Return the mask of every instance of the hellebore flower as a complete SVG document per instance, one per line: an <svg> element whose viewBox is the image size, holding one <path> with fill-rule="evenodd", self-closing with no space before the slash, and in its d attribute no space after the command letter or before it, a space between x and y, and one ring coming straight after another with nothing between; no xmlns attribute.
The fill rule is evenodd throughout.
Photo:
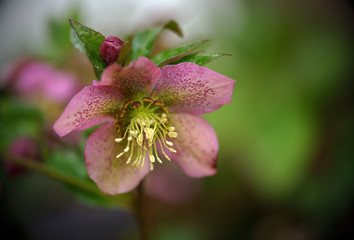
<svg viewBox="0 0 354 240"><path fill-rule="evenodd" d="M218 149L218 142L216 134L210 124L199 115L211 112L230 102L235 81L209 69L195 64L186 62L176 65L168 65L160 69L151 61L144 57L139 57L137 61L133 62L127 67L122 67L115 63L106 68L103 72L101 82L94 81L92 86L87 86L72 99L61 116L54 125L54 129L59 136L63 136L75 130L82 130L104 122L108 122L98 128L88 137L85 148L85 155L86 165L89 175L103 192L110 194L122 193L134 189L149 171L153 169L156 162L162 163L165 159L174 161L180 165L186 174L192 177L210 176L216 173L216 161Z"/></svg>

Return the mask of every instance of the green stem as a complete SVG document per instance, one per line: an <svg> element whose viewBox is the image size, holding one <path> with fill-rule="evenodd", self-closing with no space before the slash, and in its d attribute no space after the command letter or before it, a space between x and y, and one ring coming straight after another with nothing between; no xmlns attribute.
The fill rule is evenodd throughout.
<svg viewBox="0 0 354 240"><path fill-rule="evenodd" d="M71 176L54 169L48 167L34 160L26 158L21 157L16 157L9 155L4 155L3 159L7 160L40 173L62 182L78 188L94 195L102 197L110 198L115 201L121 206L125 208L132 209L131 202L131 197L129 194L127 195L111 196L105 195L98 189L96 185L90 183L80 179Z"/></svg>
<svg viewBox="0 0 354 240"><path fill-rule="evenodd" d="M135 210L138 221L139 226L140 230L141 240L149 240L148 234L147 231L146 222L144 218L143 198L143 182L142 180L137 189L137 194L136 205Z"/></svg>

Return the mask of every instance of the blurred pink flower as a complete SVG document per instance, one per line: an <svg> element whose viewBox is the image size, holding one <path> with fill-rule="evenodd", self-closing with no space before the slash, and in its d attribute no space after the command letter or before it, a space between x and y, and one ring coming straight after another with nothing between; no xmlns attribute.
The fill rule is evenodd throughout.
<svg viewBox="0 0 354 240"><path fill-rule="evenodd" d="M176 164L165 164L168 166L157 167L151 175L150 173L144 182L144 187L146 194L159 200L167 203L176 205L180 204L184 204L193 200L196 199L202 190L202 183L186 176L181 169L178 168Z"/></svg>
<svg viewBox="0 0 354 240"><path fill-rule="evenodd" d="M104 122L108 122L100 127L91 134L87 140L85 150L85 157L88 173L102 191L108 194L114 194L126 192L134 189L150 170L153 170L155 161L162 163L161 156L168 160L173 160L179 164L187 175L194 177L201 177L216 174L216 161L218 149L218 142L216 134L210 124L199 115L212 112L220 108L223 104L230 103L235 81L211 70L192 63L182 63L178 65L169 65L159 69L151 60L141 56L137 61L124 68L117 64L113 64L106 68L102 75L101 82L94 81L92 86L88 86L75 95L54 125L54 129L59 136L64 136L74 130L85 129Z"/></svg>
<svg viewBox="0 0 354 240"><path fill-rule="evenodd" d="M38 143L33 139L29 137L19 137L12 142L9 147L9 154L15 157L22 157L28 159L39 161L40 157L39 148ZM24 172L26 169L12 162L8 161L4 161L4 166L7 174L11 176L16 176Z"/></svg>
<svg viewBox="0 0 354 240"><path fill-rule="evenodd" d="M22 96L26 96L30 98L34 96L37 97L54 102L61 103L67 102L78 90L78 81L72 74L62 71L56 69L48 63L40 61L32 60L28 58L22 58L9 65L3 70L2 74L6 84L11 85L18 94Z"/></svg>

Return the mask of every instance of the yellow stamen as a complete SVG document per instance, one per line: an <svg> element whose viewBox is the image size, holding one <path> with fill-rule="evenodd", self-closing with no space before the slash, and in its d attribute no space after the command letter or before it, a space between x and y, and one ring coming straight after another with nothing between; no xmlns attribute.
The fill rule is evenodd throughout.
<svg viewBox="0 0 354 240"><path fill-rule="evenodd" d="M145 161L149 161L149 165L151 172L154 168L154 163L157 162L162 163L162 161L159 157L156 145L158 141L160 145L162 155L169 161L171 160L164 150L167 150L173 153L178 152L172 148L174 146L173 141L166 140L166 137L175 138L177 137L177 132L175 132L175 127L169 126L168 111L164 104L158 101L154 101L150 98L147 97L142 99L142 102L132 100L125 103L124 107L122 108L121 113L124 112L124 118L120 118L120 114L116 114L116 128L118 132L118 135L124 132L123 136L115 138L114 141L120 144L126 140L126 145L122 152L117 155L116 158L121 158L126 153L130 152L125 164L130 164L131 166L144 168L145 164ZM138 147L137 151L133 151L135 147Z"/></svg>

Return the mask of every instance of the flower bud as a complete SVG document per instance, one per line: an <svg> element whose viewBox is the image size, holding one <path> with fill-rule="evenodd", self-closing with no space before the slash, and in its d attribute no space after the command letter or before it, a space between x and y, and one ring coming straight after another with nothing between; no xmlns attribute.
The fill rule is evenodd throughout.
<svg viewBox="0 0 354 240"><path fill-rule="evenodd" d="M99 52L100 56L104 62L108 65L112 64L113 63L117 60L123 44L123 40L122 42L118 37L110 36L105 39L101 45L100 48Z"/></svg>

